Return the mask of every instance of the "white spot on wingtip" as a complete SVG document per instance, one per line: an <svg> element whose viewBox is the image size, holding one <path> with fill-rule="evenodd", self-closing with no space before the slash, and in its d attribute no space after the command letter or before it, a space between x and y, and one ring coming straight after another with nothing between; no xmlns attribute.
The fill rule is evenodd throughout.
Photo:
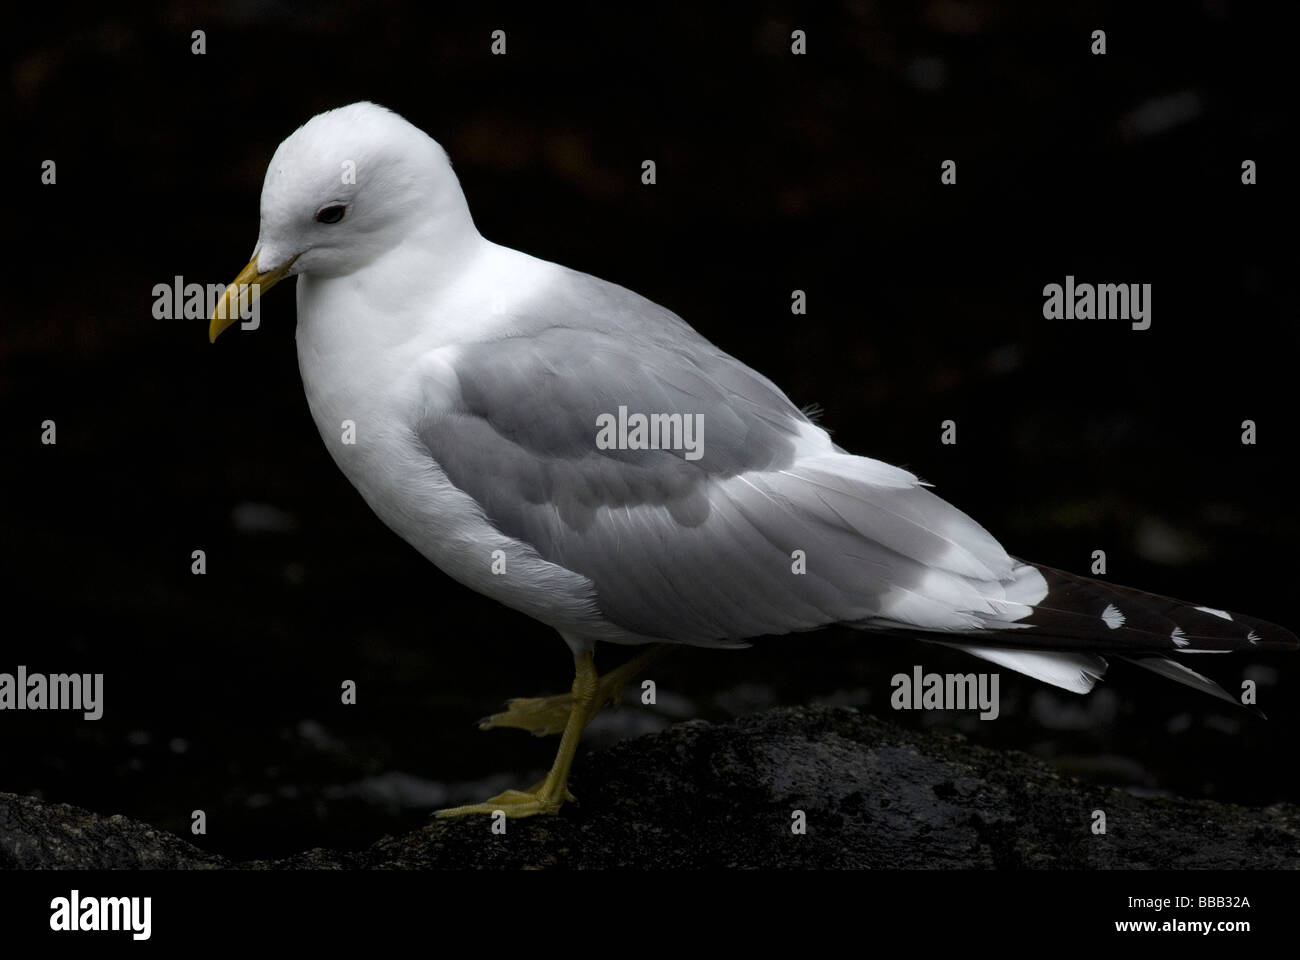
<svg viewBox="0 0 1300 960"><path fill-rule="evenodd" d="M1229 621L1233 619L1230 613L1219 609L1211 608L1204 606L1197 606L1193 609L1204 612Z"/></svg>
<svg viewBox="0 0 1300 960"><path fill-rule="evenodd" d="M1101 619L1106 623L1107 627L1113 630L1122 627L1126 619L1120 610L1113 604L1108 604L1101 614Z"/></svg>
<svg viewBox="0 0 1300 960"><path fill-rule="evenodd" d="M1185 633L1182 628L1175 626L1171 633L1171 638L1176 647L1181 648L1189 646L1190 642L1184 639Z"/></svg>

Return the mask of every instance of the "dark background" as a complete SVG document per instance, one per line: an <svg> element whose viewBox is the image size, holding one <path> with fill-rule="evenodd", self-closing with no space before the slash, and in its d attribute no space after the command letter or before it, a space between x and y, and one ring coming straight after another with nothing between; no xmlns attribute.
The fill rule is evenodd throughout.
<svg viewBox="0 0 1300 960"><path fill-rule="evenodd" d="M572 661L554 632L453 584L380 524L329 460L309 416L296 368L293 295L286 287L262 302L262 330L207 344L207 322L152 318L154 284L230 282L253 250L262 173L277 143L317 111L365 98L389 105L447 147L484 236L626 285L669 307L804 403L820 403L840 445L915 470L1023 557L1079 572L1104 548L1112 580L1300 626L1293 609L1295 326L1292 229L1292 34L1239 3L1081 4L931 2L721 5L708 11L624 5L457 9L370 1L314 4L60 5L5 31L9 261L0 349L4 617L0 671L105 672L105 718L92 724L71 713L0 713L0 788L137 817L187 836L190 810L208 812L207 848L238 857L273 857L315 845L357 847L424 822L431 808L531 782L549 763L556 742L472 725L508 697L566 690ZM628 707L597 720L589 744L691 717L718 719L772 705L827 701L854 705L901 723L961 730L978 743L1032 751L1074 774L1140 789L1258 804L1295 799L1296 659L1195 663L1233 689L1255 677L1269 722L1119 663L1094 695L1082 699L1002 671L1002 718L892 712L887 701L895 671L983 669L955 651L831 630L765 641L747 653L688 651L658 668L659 708ZM1082 281L1153 283L1153 325L1042 319L1042 287L1069 274ZM958 445L939 445L941 420L957 420ZM792 289L808 291L808 316L790 315ZM339 704L342 680L358 681L359 705ZM807 56L789 54L791 29L808 32ZM489 55L489 34L507 30L508 55ZM1094 28L1107 30L1108 55L1088 53ZM958 185L939 185L944 159L958 161ZM1246 158L1259 163L1259 186L1239 183ZM58 446L38 442L45 418L58 422ZM190 575L193 549L207 550L208 575ZM1257 446L1239 443L1245 418L1259 423ZM207 55L191 55L191 30L207 31ZM658 162L658 184L640 184L642 160ZM57 161L57 185L39 183L44 159Z"/></svg>

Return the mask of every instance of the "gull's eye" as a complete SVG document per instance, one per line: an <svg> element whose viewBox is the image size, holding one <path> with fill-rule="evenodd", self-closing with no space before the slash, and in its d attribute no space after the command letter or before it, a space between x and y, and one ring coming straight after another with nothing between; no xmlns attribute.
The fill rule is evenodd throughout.
<svg viewBox="0 0 1300 960"><path fill-rule="evenodd" d="M346 205L340 204L326 205L318 211L315 216L315 221L325 224L335 224L342 220L347 209Z"/></svg>

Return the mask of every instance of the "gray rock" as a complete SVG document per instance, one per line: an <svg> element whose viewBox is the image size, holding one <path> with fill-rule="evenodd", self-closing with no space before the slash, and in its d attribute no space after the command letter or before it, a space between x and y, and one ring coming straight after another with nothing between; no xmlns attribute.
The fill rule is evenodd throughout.
<svg viewBox="0 0 1300 960"><path fill-rule="evenodd" d="M202 851L173 835L120 815L106 816L89 812L66 804L51 804L29 797L0 793L0 869L209 869L227 865L222 859Z"/></svg>
<svg viewBox="0 0 1300 960"><path fill-rule="evenodd" d="M581 758L571 788L583 802L568 806L559 817L509 822L505 836L492 835L487 817L431 822L427 828L381 840L362 852L311 850L282 860L231 863L142 823L0 793L0 868L109 868L388 869L566 867L737 868L1300 868L1300 807L1288 803L1253 809L1204 801L1145 797L1069 779L1029 756L974 747L959 736L909 732L848 708L812 707L768 711L718 726L694 720ZM806 815L806 835L791 832L794 811ZM1105 812L1106 834L1091 832L1095 810Z"/></svg>

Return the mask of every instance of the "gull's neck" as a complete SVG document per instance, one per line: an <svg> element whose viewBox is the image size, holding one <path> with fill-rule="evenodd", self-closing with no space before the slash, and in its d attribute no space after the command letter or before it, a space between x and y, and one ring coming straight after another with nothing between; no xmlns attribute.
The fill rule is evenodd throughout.
<svg viewBox="0 0 1300 960"><path fill-rule="evenodd" d="M299 278L297 335L301 348L305 345L315 352L391 350L417 337L438 319L439 305L451 297L488 246L466 214L465 222L425 227L352 272L341 276L316 276L305 274Z"/></svg>

